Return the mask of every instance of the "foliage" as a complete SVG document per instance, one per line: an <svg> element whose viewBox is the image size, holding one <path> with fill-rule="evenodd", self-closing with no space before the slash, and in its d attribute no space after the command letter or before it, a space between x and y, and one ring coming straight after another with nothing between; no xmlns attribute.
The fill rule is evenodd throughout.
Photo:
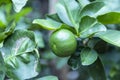
<svg viewBox="0 0 120 80"><path fill-rule="evenodd" d="M44 24L43 21L42 23L43 19L36 19L32 22L35 24L41 25L39 26L42 28L48 30L58 30L60 27L62 25L65 24L69 26L69 28L67 27L61 27L61 28L65 28L69 30L74 33L74 34L79 41L77 42L81 42L80 46L78 43L78 49L75 51L80 54L78 55L81 57L73 58L76 56L70 57L68 64L72 67L75 68L75 65L77 68L77 65L82 65L88 71L94 80L106 80L106 77L105 72L103 67L103 63L101 61L100 57L101 57L98 53L100 52L96 51L96 44L101 40L119 47L120 46L119 41L119 31L117 30L111 30L107 28L105 24L113 24L120 23L119 18L119 10L117 10L119 7L119 5L116 5L112 3L116 7L111 9L109 5L110 5L111 1L108 0L107 3L105 0L97 1L98 0L90 2L86 0L87 1L79 0L59 0L58 4L56 6L56 14L49 15L48 14L46 19L44 19ZM61 25L57 26L56 25L57 29L53 28L56 26L49 26L54 22L58 22L57 23L61 24ZM119 0L115 0L116 3ZM93 38L97 38L99 39L95 39ZM94 39L95 40L91 41L93 39ZM101 72L101 73L98 72L102 71ZM53 21L52 23L50 22ZM49 25L44 25L47 24ZM81 61L76 61L79 60ZM74 54L76 54L75 52ZM102 70L99 70L100 69Z"/></svg>
<svg viewBox="0 0 120 80"><path fill-rule="evenodd" d="M1 0L0 3L0 16L1 14L0 21L0 74L0 80L4 80L6 76L10 79L17 80L33 79L40 80L58 80L58 78L54 76L47 76L40 78L39 79L39 74L41 71L41 63L40 65L41 58L40 58L42 54L40 53L39 49L45 47L41 32L39 32L39 29L51 30L53 31L52 35L56 31L60 30L61 29L66 29L71 32L74 34L72 35L76 38L77 44L78 42L76 51L67 58L65 59L62 61L64 62L68 59L68 65L74 70L78 70L83 69L83 72L88 71L86 72L90 75L86 75L86 79L92 77L93 80L105 80L109 79L114 80L119 80L120 70L119 66L120 67L118 55L119 55L120 39L119 35L120 33L119 29L115 24L119 24L120 22L119 18L120 14L120 10L119 0L114 0L113 2L109 0L59 0L58 4L56 6L56 13L54 14L48 15L47 14L46 19L34 19L32 23L32 25L26 25L24 21L24 16L30 12L32 8L23 8L26 4L28 0L22 0L24 1L16 0L7 0L5 1ZM47 57L43 56L49 60L52 59L57 56L49 54L51 52L47 52L47 56ZM68 47L63 46L62 45L63 51L69 49L69 45ZM111 72L106 72L106 66L110 66L109 71ZM33 27L37 25L37 30ZM57 47L60 45L64 44L64 42L62 43L55 47ZM109 48L113 47L111 52ZM114 24L112 28L110 24ZM117 58L112 58L117 55ZM107 53L102 55L100 53ZM22 27L19 27L21 23ZM110 7L113 6L112 8ZM12 10L14 9L15 11ZM106 54L109 53L111 54Z"/></svg>

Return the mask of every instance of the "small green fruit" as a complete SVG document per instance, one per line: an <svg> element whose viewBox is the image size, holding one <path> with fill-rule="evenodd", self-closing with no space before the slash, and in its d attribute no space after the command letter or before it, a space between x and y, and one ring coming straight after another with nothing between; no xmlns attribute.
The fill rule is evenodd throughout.
<svg viewBox="0 0 120 80"><path fill-rule="evenodd" d="M77 42L75 37L73 33L70 31L66 29L62 29L58 30L52 33L50 37L50 42L49 40L50 47L54 53L56 55L60 57L65 57L69 56L76 51Z"/></svg>

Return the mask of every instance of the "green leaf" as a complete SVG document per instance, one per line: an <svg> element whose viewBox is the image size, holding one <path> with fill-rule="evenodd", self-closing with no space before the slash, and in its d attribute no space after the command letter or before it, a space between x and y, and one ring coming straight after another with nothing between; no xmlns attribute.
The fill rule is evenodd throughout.
<svg viewBox="0 0 120 80"><path fill-rule="evenodd" d="M0 28L5 29L6 27L7 21L6 20L6 16L4 12L2 7L1 6L2 9L0 9L0 16L1 14L0 21Z"/></svg>
<svg viewBox="0 0 120 80"><path fill-rule="evenodd" d="M83 38L90 37L95 33L101 31L106 31L106 27L102 24L97 22L97 20L95 18L87 16L84 16L81 20L80 24L79 22L79 27L80 37Z"/></svg>
<svg viewBox="0 0 120 80"><path fill-rule="evenodd" d="M16 30L11 36L4 41L4 44L1 50L2 54L4 58L5 64L7 68L7 76L12 79L16 80L20 79L18 80L23 80L34 77L37 75L38 75L38 71L36 70L38 70L36 66L38 66L39 62L39 56L38 52L34 52L34 51L36 47L35 39L34 34L32 31L22 30ZM22 70L22 74L21 72Z"/></svg>
<svg viewBox="0 0 120 80"><path fill-rule="evenodd" d="M114 30L106 30L108 31L100 32L96 33L95 36L100 38L105 41L116 46L120 47L120 31Z"/></svg>
<svg viewBox="0 0 120 80"><path fill-rule="evenodd" d="M0 20L0 32L1 32L5 29L6 25L7 24L3 23L4 22Z"/></svg>
<svg viewBox="0 0 120 80"><path fill-rule="evenodd" d="M59 0L61 1L57 4L56 9L58 10L56 10L59 17L62 21L68 25L72 26L77 27L77 21L79 20L78 15L78 11L79 13L80 8L79 4L74 0ZM73 6L73 4L74 4L74 5ZM72 5L72 6L71 7L71 5Z"/></svg>
<svg viewBox="0 0 120 80"><path fill-rule="evenodd" d="M88 48L84 48L81 52L80 54L82 65L90 65L94 63L97 59L98 56L96 51L92 49Z"/></svg>
<svg viewBox="0 0 120 80"><path fill-rule="evenodd" d="M63 23L60 19L58 15L59 14L50 14L52 15L47 15L47 19L51 19L58 22Z"/></svg>
<svg viewBox="0 0 120 80"><path fill-rule="evenodd" d="M88 4L91 3L87 0L76 0L79 4L82 8L83 7Z"/></svg>
<svg viewBox="0 0 120 80"><path fill-rule="evenodd" d="M113 65L112 67L109 74L110 78L110 80L119 80L120 78L120 71L119 66L120 68L119 62L115 64L114 63L114 67Z"/></svg>
<svg viewBox="0 0 120 80"><path fill-rule="evenodd" d="M59 79L55 76L47 76L43 77L36 80L57 80Z"/></svg>
<svg viewBox="0 0 120 80"><path fill-rule="evenodd" d="M79 24L79 32L81 33L86 31L92 27L97 23L96 19L88 16L86 16L82 18L80 23Z"/></svg>
<svg viewBox="0 0 120 80"><path fill-rule="evenodd" d="M82 17L87 15L90 16L95 16L95 15L104 5L104 3L102 2L91 2L91 3L87 5L84 7L83 8L81 11L80 16Z"/></svg>
<svg viewBox="0 0 120 80"><path fill-rule="evenodd" d="M36 45L35 42L34 33L30 31L22 30L17 30L11 35L13 36L10 36L6 41L5 39L4 45L2 49L2 52L3 50L5 54L4 57L8 57L4 59L9 60L9 58L16 57L18 55L22 54L26 52L30 52L34 50ZM29 41L29 45L28 43Z"/></svg>
<svg viewBox="0 0 120 80"><path fill-rule="evenodd" d="M102 15L100 15L97 17L98 21L102 23L103 24L119 24L120 22L120 12L110 12Z"/></svg>
<svg viewBox="0 0 120 80"><path fill-rule="evenodd" d="M19 11L24 7L28 0L21 0L23 1L19 0L12 0L13 6L14 6L14 10L17 12L21 12Z"/></svg>
<svg viewBox="0 0 120 80"><path fill-rule="evenodd" d="M3 58L1 54L1 51L0 53L0 80L4 80L5 76L5 66Z"/></svg>
<svg viewBox="0 0 120 80"><path fill-rule="evenodd" d="M0 33L0 43L4 41L5 37L6 38L8 37L4 34L6 33L1 32L3 33Z"/></svg>
<svg viewBox="0 0 120 80"><path fill-rule="evenodd" d="M107 80L106 77L103 65L100 59L98 58L93 64L88 66L87 68L90 75L92 76L93 80Z"/></svg>
<svg viewBox="0 0 120 80"><path fill-rule="evenodd" d="M11 0L0 0L0 5L5 4L11 3Z"/></svg>
<svg viewBox="0 0 120 80"><path fill-rule="evenodd" d="M113 0L115 1L111 0L95 0L98 1L104 2L105 6L104 7L102 10L100 10L99 14L102 14L107 13L113 11L120 11L120 4L119 6L120 0ZM113 3L114 1L114 5ZM112 7L111 8L111 6L112 6Z"/></svg>
<svg viewBox="0 0 120 80"><path fill-rule="evenodd" d="M17 21L22 17L26 15L32 11L32 9L27 7L27 8L22 9L18 14L17 12L14 16L13 14L13 18Z"/></svg>
<svg viewBox="0 0 120 80"><path fill-rule="evenodd" d="M70 58L69 57L67 64L68 62L68 64L73 70L77 70L79 67L80 59L79 61L80 57L79 59L79 53L77 52L73 54L72 54Z"/></svg>
<svg viewBox="0 0 120 80"><path fill-rule="evenodd" d="M35 36L35 40L38 47L40 48L44 48L45 46L42 34L40 31L34 31Z"/></svg>
<svg viewBox="0 0 120 80"><path fill-rule="evenodd" d="M63 24L57 29L67 29L74 33L75 34L77 34L74 28L69 26L65 24Z"/></svg>
<svg viewBox="0 0 120 80"><path fill-rule="evenodd" d="M14 80L23 80L27 79L32 78L38 75L39 71L38 73L39 70L37 69L40 69L40 66L37 66L40 64L38 60L37 61L37 57L35 57L36 55L36 53L25 53L29 55L29 59L30 59L29 63L27 63L23 62L23 61L20 57L19 55L18 58L17 57L14 61L12 60L6 63L7 72L6 72L8 77ZM22 70L22 74L21 72Z"/></svg>
<svg viewBox="0 0 120 80"><path fill-rule="evenodd" d="M90 37L94 36L95 33L102 31L106 31L107 30L105 26L104 25L100 23L95 23L97 24L93 25L94 26L84 32L82 33L81 33L80 37L83 38Z"/></svg>
<svg viewBox="0 0 120 80"><path fill-rule="evenodd" d="M35 19L33 22L33 24L38 24L40 28L42 28L48 30L55 30L61 26L61 24L55 21L51 20L39 19Z"/></svg>
<svg viewBox="0 0 120 80"><path fill-rule="evenodd" d="M5 39L10 35L11 35L14 30L16 25L15 26L15 22L12 22L11 25L6 27L5 31L0 33L0 44L3 40L4 42L4 38Z"/></svg>

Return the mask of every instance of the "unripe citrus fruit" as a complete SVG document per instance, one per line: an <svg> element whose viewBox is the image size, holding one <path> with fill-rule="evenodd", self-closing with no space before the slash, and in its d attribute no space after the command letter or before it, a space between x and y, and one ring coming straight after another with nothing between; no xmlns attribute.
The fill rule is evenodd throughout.
<svg viewBox="0 0 120 80"><path fill-rule="evenodd" d="M55 31L51 34L49 43L50 45L50 47L54 53L56 55L60 57L65 57L69 56L73 53L74 53L76 49L77 43L76 39L73 33L70 31L66 29L61 29L56 31Z"/></svg>

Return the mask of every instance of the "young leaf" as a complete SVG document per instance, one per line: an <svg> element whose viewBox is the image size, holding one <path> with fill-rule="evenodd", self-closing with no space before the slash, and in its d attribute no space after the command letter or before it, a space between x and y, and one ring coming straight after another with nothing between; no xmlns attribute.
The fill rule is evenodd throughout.
<svg viewBox="0 0 120 80"><path fill-rule="evenodd" d="M0 80L4 80L5 76L5 66L3 58L1 54L1 51L0 53Z"/></svg>
<svg viewBox="0 0 120 80"><path fill-rule="evenodd" d="M103 24L119 24L120 22L120 12L110 12L102 15L100 15L97 17L98 21L102 23Z"/></svg>
<svg viewBox="0 0 120 80"><path fill-rule="evenodd" d="M94 63L97 59L98 56L96 51L92 49L88 48L84 48L81 52L80 54L82 65L90 65Z"/></svg>
<svg viewBox="0 0 120 80"><path fill-rule="evenodd" d="M57 80L59 79L55 76L47 76L43 77L35 80Z"/></svg>
<svg viewBox="0 0 120 80"><path fill-rule="evenodd" d="M35 19L33 22L33 24L37 24L41 26L39 27L47 30L55 30L61 26L61 24L55 21L51 20L38 19Z"/></svg>
<svg viewBox="0 0 120 80"><path fill-rule="evenodd" d="M23 1L19 0L12 0L13 6L14 4L14 9L16 12L20 12L20 10L24 7L28 0L21 0Z"/></svg>
<svg viewBox="0 0 120 80"><path fill-rule="evenodd" d="M114 30L106 30L108 31L100 32L96 33L95 36L100 38L105 41L116 46L120 47L120 31Z"/></svg>
<svg viewBox="0 0 120 80"><path fill-rule="evenodd" d="M102 2L93 2L89 4L84 7L83 8L81 11L80 16L82 17L87 15L90 16L94 16L104 5L104 3Z"/></svg>
<svg viewBox="0 0 120 80"><path fill-rule="evenodd" d="M37 65L39 61L37 60L39 60L38 57L39 59L38 53L32 51L34 51L36 47L36 46L34 34L32 31L22 30L16 30L11 36L4 41L4 44L1 50L2 54L4 58L5 64L7 68L7 76L9 76L9 78L17 80L17 79L22 80L23 80L34 77L39 74L38 73L36 70L37 67L35 66ZM22 74L21 72L22 70Z"/></svg>
<svg viewBox="0 0 120 80"><path fill-rule="evenodd" d="M100 59L98 58L93 64L88 66L87 69L90 75L92 76L93 80L107 80L106 77L103 65Z"/></svg>

